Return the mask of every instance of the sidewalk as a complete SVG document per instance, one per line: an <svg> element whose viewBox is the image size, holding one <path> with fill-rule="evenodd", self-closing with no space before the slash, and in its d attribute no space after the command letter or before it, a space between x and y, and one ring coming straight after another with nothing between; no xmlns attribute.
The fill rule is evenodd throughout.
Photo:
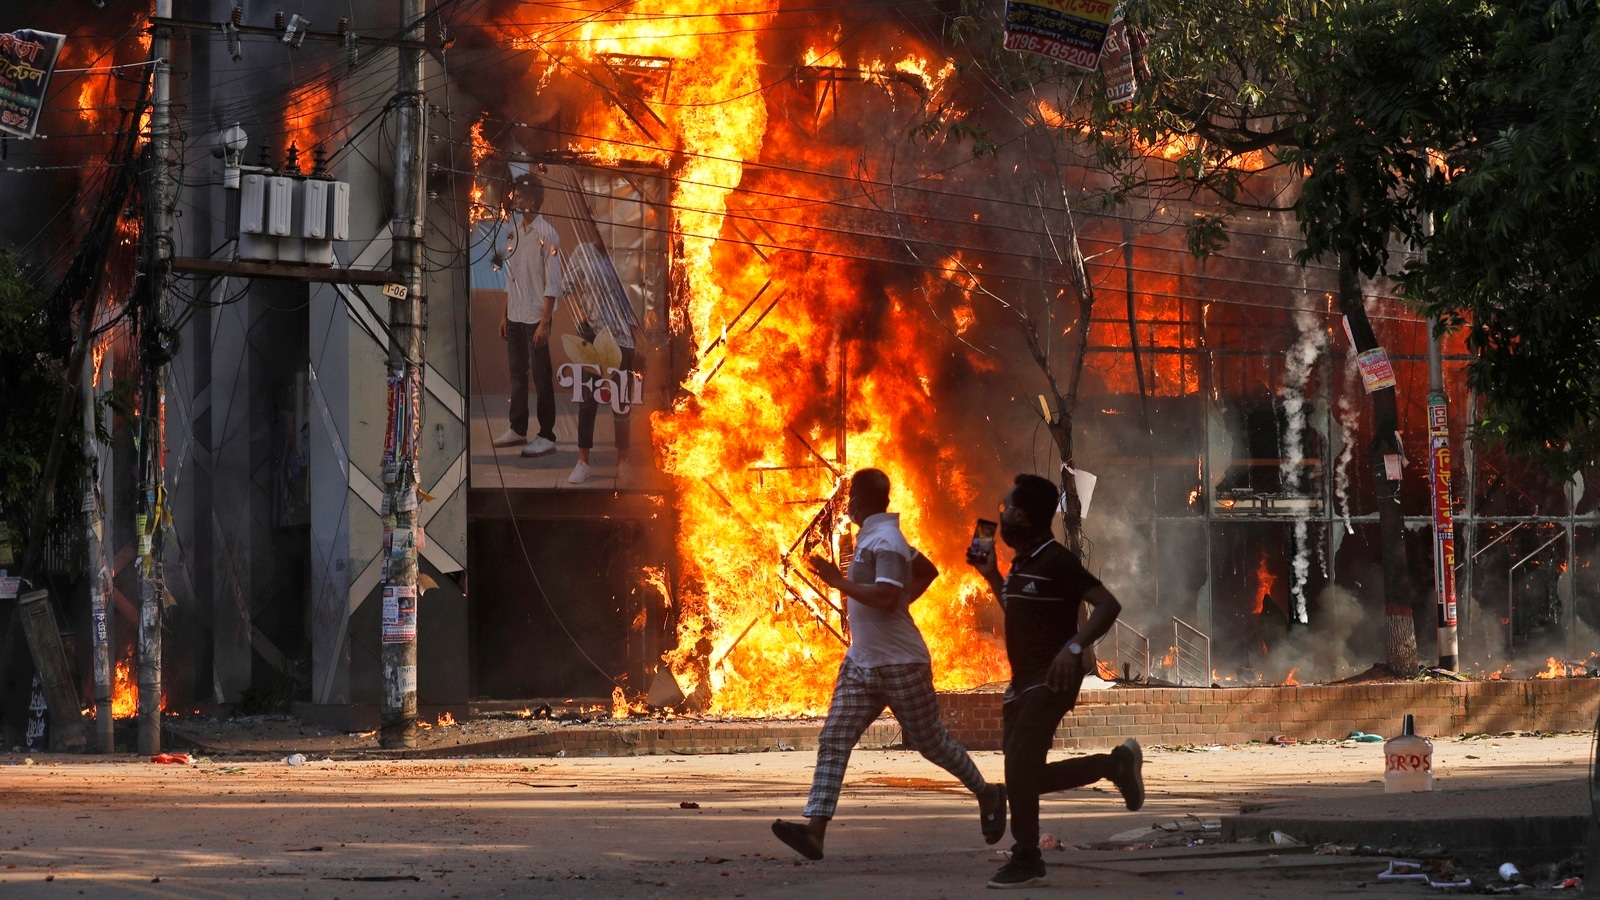
<svg viewBox="0 0 1600 900"><path fill-rule="evenodd" d="M1407 848L1412 856L1418 849L1443 848L1457 861L1494 867L1508 859L1520 859L1523 865L1557 862L1583 850L1591 815L1588 780L1580 779L1496 787L1473 781L1471 786L1445 784L1439 789L1428 793L1380 794L1296 802L1248 804L1236 815L1221 817L1221 836L1226 842L1249 838L1267 840L1273 831L1285 832L1308 844L1332 843L1375 848Z"/></svg>

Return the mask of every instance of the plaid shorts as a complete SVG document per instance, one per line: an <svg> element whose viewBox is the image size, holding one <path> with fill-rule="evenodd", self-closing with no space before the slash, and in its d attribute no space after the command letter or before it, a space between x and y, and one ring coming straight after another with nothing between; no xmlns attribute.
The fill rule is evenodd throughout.
<svg viewBox="0 0 1600 900"><path fill-rule="evenodd" d="M840 668L826 722L820 736L812 789L803 816L833 818L849 757L864 731L888 708L894 713L906 744L959 779L975 795L987 785L965 748L949 736L941 721L930 666L926 663L860 667L847 658Z"/></svg>

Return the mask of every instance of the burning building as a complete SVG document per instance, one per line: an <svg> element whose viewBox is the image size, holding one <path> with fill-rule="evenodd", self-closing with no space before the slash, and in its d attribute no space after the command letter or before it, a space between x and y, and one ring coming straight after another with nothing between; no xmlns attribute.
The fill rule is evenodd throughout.
<svg viewBox="0 0 1600 900"><path fill-rule="evenodd" d="M1151 654L1208 641L1217 679L1341 678L1382 657L1379 545L1373 482L1364 460L1372 419L1326 267L1296 265L1297 228L1287 213L1242 216L1227 248L1201 261L1188 252L1183 232L1204 202L1154 199L1106 210L1093 201L1109 185L1060 116L1075 83L1043 84L1028 98L994 97L948 36L944 7L666 2L540 6L490 1L440 7L426 24L427 343L419 458L422 521L418 691L424 705L487 698L642 696L667 673L695 708L736 715L805 714L824 708L849 626L801 562L809 552L848 556L841 486L855 467L885 469L907 534L944 572L916 609L941 689L965 689L1007 678L992 599L960 558L974 517L991 513L1016 471L1058 472L1056 386L1073 383L1076 467L1095 476L1084 525L1089 565L1120 598ZM384 515L385 303L371 272L390 257L394 11L383 4L335 27L349 9L316 2L275 9L185 3L178 51L185 69L180 308L167 394L169 690L175 703L299 701L306 713L343 721L378 700ZM1457 457L1466 661L1497 670L1513 651L1581 659L1594 617L1592 491L1559 483L1486 447ZM507 423L506 276L496 261L514 180L538 178L566 277L551 323L557 450L539 457L492 445ZM350 187L348 230L325 277L296 268L238 268L237 213L210 138L238 123L248 135L244 166L323 173ZM1368 306L1397 375L1406 460L1401 498L1423 656L1434 633L1427 525L1426 327L1379 284ZM1469 421L1462 343L1446 341L1453 433ZM58 108L114 106L87 72L61 82ZM37 163L90 158L69 144L36 141L21 158ZM1096 303L1085 321L1068 243L1079 245ZM75 33L73 44L128 56L127 39Z"/></svg>

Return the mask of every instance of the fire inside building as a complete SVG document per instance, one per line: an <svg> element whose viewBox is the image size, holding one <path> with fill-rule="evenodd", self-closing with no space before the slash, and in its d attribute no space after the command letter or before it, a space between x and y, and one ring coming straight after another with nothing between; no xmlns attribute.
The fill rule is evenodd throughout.
<svg viewBox="0 0 1600 900"><path fill-rule="evenodd" d="M425 361L415 396L417 602L415 692L424 710L477 699L616 698L620 707L755 716L820 713L850 635L838 598L802 565L808 553L850 556L844 485L861 466L887 471L906 534L943 572L912 612L930 645L938 688L958 691L1007 679L997 608L962 556L975 518L992 516L1016 472L1063 476L1051 425L1070 415L1087 566L1124 602L1123 622L1098 650L1102 675L1139 684L1288 683L1345 679L1384 659L1385 610L1371 405L1326 265L1297 263L1298 226L1272 203L1293 181L1259 159L1261 210L1235 217L1226 247L1202 259L1189 252L1184 226L1217 208L1201 196L1098 204L1110 181L1061 119L1076 81L994 103L940 32L940 6L643 2L536 5L480 0L430 10L422 34ZM106 572L117 715L132 713L144 538L161 548L161 699L170 708L282 709L350 729L370 727L384 691L385 571L396 546L384 444L394 421L384 367L394 336L385 284L395 240L397 8L304 2L290 9L192 0L161 18L125 2L71 14L28 3L29 26L68 35L38 139L10 143L0 196L56 214L5 234L37 270L62 278L109 186L119 140L148 140L148 33L170 30L178 159L171 294L163 309L162 501L148 516L138 489L140 382L150 374L129 309L141 253L140 210L129 201L96 283L85 422L104 536L58 540L47 579L84 699L93 697L92 571ZM1467 436L1474 413L1462 338L1447 334L1441 353L1452 449L1461 671L1487 677L1579 672L1593 655L1600 594L1593 567L1600 485L1565 481ZM1381 282L1367 285L1369 315L1390 362L1399 401L1404 569L1421 659L1436 660L1426 325ZM518 384L505 333L515 241L535 246L517 193L538 192L560 285L547 323L551 390L526 387L525 443L504 441ZM7 728L18 734L30 668L17 633L5 658ZM275 184L298 217L274 231ZM549 417L554 448L533 448Z"/></svg>

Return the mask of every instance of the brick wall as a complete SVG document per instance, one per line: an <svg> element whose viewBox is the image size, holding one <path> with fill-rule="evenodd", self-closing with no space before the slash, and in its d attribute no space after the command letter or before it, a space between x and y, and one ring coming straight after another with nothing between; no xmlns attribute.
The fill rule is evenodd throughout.
<svg viewBox="0 0 1600 900"><path fill-rule="evenodd" d="M1593 729L1600 706L1600 678L1575 678L1525 681L1429 682L1274 687L1114 689L1082 693L1077 708L1065 718L1056 738L1057 748L1105 748L1131 736L1146 744L1204 744L1264 741L1281 732L1302 739L1341 739L1354 730L1390 736L1399 733L1404 713L1414 714L1419 735L1434 736L1515 731L1577 731ZM946 727L971 750L1001 749L1001 695L998 691L940 694L941 708Z"/></svg>

